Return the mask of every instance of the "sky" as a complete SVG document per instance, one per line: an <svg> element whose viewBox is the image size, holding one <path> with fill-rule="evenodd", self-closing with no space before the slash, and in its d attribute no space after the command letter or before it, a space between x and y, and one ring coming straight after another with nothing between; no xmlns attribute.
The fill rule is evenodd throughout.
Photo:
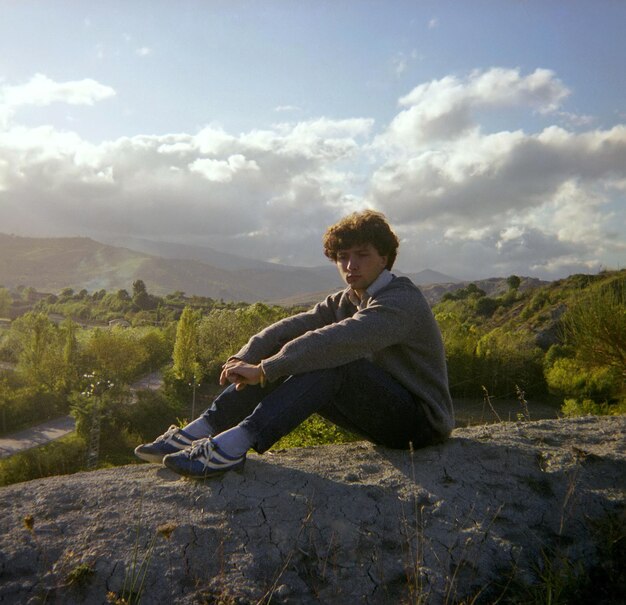
<svg viewBox="0 0 626 605"><path fill-rule="evenodd" d="M412 0L223 0L186 1L0 0L0 232L28 236L88 236L104 242L122 236L199 245L254 258L301 266L322 266L321 237L326 227L350 212L371 208L385 213L402 242L396 266L405 273L433 269L463 280L515 274L549 279L624 267L626 256L626 41L626 2L615 0Z"/></svg>

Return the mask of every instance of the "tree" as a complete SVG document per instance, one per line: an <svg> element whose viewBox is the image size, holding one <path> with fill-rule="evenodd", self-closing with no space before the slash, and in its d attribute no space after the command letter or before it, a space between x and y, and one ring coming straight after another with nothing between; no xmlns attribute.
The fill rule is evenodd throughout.
<svg viewBox="0 0 626 605"><path fill-rule="evenodd" d="M31 384L45 387L51 391L56 391L62 382L63 370L62 342L57 328L44 313L29 312L13 322L11 332L15 335L18 352L17 358L18 362L17 369Z"/></svg>
<svg viewBox="0 0 626 605"><path fill-rule="evenodd" d="M21 292L21 296L24 301L28 303L35 302L37 293L36 289L30 286L24 288Z"/></svg>
<svg viewBox="0 0 626 605"><path fill-rule="evenodd" d="M79 377L79 371L78 367L79 357L79 352L76 334L77 330L77 325L69 317L62 323L62 331L64 335L63 360L64 370L64 383L65 390L69 392L77 382Z"/></svg>
<svg viewBox="0 0 626 605"><path fill-rule="evenodd" d="M139 341L147 356L146 362L148 371L154 371L169 361L172 355L172 342L161 329L155 328L150 328L141 335Z"/></svg>
<svg viewBox="0 0 626 605"><path fill-rule="evenodd" d="M95 328L85 346L84 353L90 366L102 380L108 380L117 385L126 384L136 377L143 367L148 355L130 330L116 328L104 330Z"/></svg>
<svg viewBox="0 0 626 605"><path fill-rule="evenodd" d="M198 374L198 335L197 330L199 319L198 314L190 307L185 307L177 324L176 338L174 346L173 359L174 364L173 369L175 377L180 380L189 381Z"/></svg>
<svg viewBox="0 0 626 605"><path fill-rule="evenodd" d="M563 329L566 340L576 351L576 355L587 367L609 366L617 368L626 377L626 276L622 275L607 283L590 288L586 295L579 298L569 308L562 318Z"/></svg>
<svg viewBox="0 0 626 605"><path fill-rule="evenodd" d="M507 286L508 284L510 290L517 290L519 287L521 283L521 279L516 275L512 275L507 278Z"/></svg>
<svg viewBox="0 0 626 605"><path fill-rule="evenodd" d="M136 307L141 310L155 309L157 303L154 297L150 296L148 293L144 282L140 279L133 282L133 293L132 300Z"/></svg>

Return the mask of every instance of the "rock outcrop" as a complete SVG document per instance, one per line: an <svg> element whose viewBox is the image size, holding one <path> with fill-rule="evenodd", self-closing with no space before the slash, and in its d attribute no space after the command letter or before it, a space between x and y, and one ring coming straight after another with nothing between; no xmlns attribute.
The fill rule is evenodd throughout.
<svg viewBox="0 0 626 605"><path fill-rule="evenodd" d="M289 450L261 456L251 455L243 472L204 482L188 481L157 465L141 464L33 481L0 489L0 603L104 603L116 596L141 593L141 603L307 603L341 604L456 603L480 594L484 602L492 602L509 580L534 582L546 556L558 556L590 567L597 558L595 529L600 521L623 513L626 496L626 416L500 424L456 430L449 442L412 453L383 449L364 443Z"/></svg>

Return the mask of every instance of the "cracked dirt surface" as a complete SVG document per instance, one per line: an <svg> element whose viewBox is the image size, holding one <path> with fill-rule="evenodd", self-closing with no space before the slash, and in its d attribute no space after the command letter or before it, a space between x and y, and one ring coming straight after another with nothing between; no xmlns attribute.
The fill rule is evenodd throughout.
<svg viewBox="0 0 626 605"><path fill-rule="evenodd" d="M542 552L558 547L573 560L594 561L592 522L609 514L623 514L626 497L626 417L590 418L500 424L456 430L448 443L410 453L360 443L291 450L249 458L244 471L204 482L188 481L157 465L141 464L33 481L0 489L0 603L105 603L107 591L120 594L136 575L138 592L145 562L142 603L250 603L269 602L307 604L414 603L419 592L427 603L454 602L483 590L483 595L496 590L495 581L513 572L530 580Z"/></svg>

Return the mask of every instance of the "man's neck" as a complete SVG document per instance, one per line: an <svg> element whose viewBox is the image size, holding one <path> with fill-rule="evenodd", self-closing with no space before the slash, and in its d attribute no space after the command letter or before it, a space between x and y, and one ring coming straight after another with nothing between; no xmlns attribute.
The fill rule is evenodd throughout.
<svg viewBox="0 0 626 605"><path fill-rule="evenodd" d="M351 289L352 294L360 301L362 301L367 291L362 289Z"/></svg>

